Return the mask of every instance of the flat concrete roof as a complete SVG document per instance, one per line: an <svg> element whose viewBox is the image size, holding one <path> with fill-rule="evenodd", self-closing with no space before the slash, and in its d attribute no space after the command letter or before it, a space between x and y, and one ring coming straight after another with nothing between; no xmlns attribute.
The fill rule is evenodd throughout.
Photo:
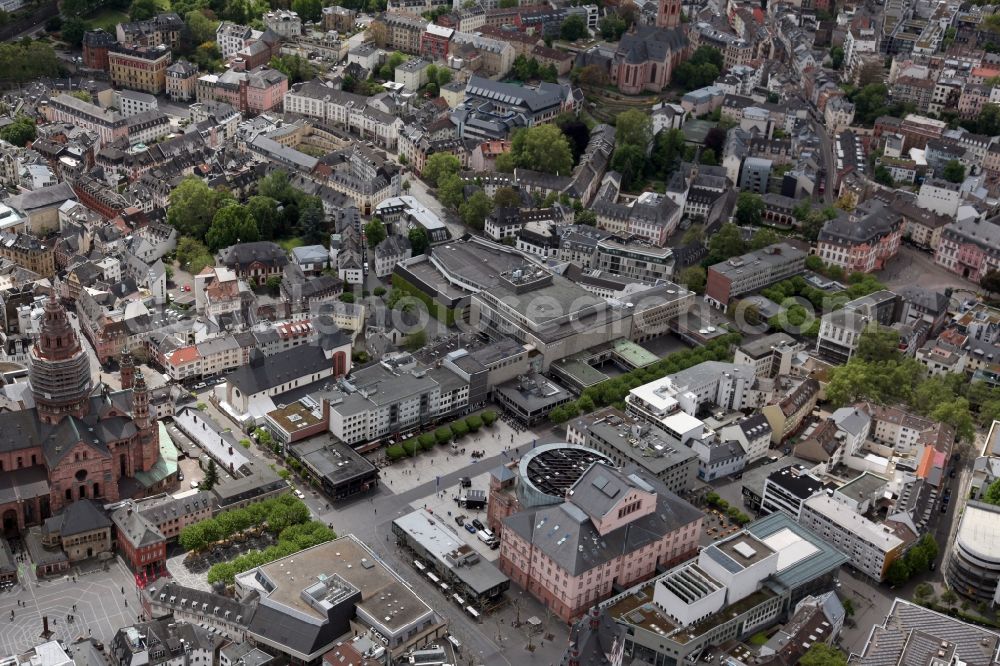
<svg viewBox="0 0 1000 666"><path fill-rule="evenodd" d="M394 573L373 557L372 553L352 536L348 535L302 551L259 567L260 571L276 585L272 591L262 595L298 613L321 620L327 619L302 599L302 591L317 582L320 575L337 575L361 591L362 601L356 606L376 618L392 617L383 623L394 632L433 612L432 608L418 596ZM252 580L255 570L239 575L245 582L247 575Z"/></svg>

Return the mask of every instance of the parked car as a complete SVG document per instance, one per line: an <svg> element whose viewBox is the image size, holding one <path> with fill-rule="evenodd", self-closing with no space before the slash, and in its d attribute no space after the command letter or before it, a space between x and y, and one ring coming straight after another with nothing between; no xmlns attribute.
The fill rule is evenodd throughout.
<svg viewBox="0 0 1000 666"><path fill-rule="evenodd" d="M464 527L469 533L474 534L477 532L477 528L475 526L472 522L464 523Z"/></svg>
<svg viewBox="0 0 1000 666"><path fill-rule="evenodd" d="M299 498L299 499L305 499L305 497L304 493L300 490L296 489L294 492L295 496Z"/></svg>
<svg viewBox="0 0 1000 666"><path fill-rule="evenodd" d="M460 515L455 517L455 522L460 526L464 526L464 524L465 516Z"/></svg>
<svg viewBox="0 0 1000 666"><path fill-rule="evenodd" d="M477 519L473 519L472 522L473 525L477 531L482 530L484 529L484 525L481 521Z"/></svg>
<svg viewBox="0 0 1000 666"><path fill-rule="evenodd" d="M183 471L178 470L178 481L179 481L183 482L185 477L184 476Z"/></svg>

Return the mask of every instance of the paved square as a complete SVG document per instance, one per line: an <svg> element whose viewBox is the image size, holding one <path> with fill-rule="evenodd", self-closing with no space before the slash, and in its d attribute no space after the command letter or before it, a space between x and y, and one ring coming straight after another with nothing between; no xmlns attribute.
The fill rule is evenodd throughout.
<svg viewBox="0 0 1000 666"><path fill-rule="evenodd" d="M469 476L480 473L479 466L486 466L470 456L473 450L483 451L486 459L502 454L507 447L519 447L522 453L539 437L535 432L521 428L516 430L502 420L497 420L492 426L483 428L456 441L458 450L465 449L465 454L456 453L449 446L440 446L411 458L403 458L380 470L381 482L391 492L399 494L435 481L435 477L441 477L465 469ZM488 489L488 484L476 487ZM513 451L508 455L517 455Z"/></svg>
<svg viewBox="0 0 1000 666"><path fill-rule="evenodd" d="M15 654L27 650L41 642L40 636L43 630L42 616L48 616L52 638L70 644L79 637L91 636L103 642L108 649L111 640L118 629L136 622L141 609L133 575L116 559L108 563L108 572L100 568L77 576L76 583L71 575L38 581L26 570L21 577L23 583L0 595L0 654ZM71 623L66 620L68 614L75 615L75 621ZM11 610L15 617L11 621Z"/></svg>

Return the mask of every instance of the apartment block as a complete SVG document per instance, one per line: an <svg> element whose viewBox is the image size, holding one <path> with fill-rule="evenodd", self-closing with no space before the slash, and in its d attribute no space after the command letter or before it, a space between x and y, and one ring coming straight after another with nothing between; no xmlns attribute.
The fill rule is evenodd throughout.
<svg viewBox="0 0 1000 666"><path fill-rule="evenodd" d="M136 46L117 45L110 47L108 55L111 81L115 86L153 94L162 94L166 88L166 71L172 61L171 51L165 46L146 47Z"/></svg>
<svg viewBox="0 0 1000 666"><path fill-rule="evenodd" d="M758 290L785 279L802 273L805 268L805 259L808 253L799 242L790 241L778 243L716 264L708 268L705 297L708 302L719 309L726 310L733 299Z"/></svg>

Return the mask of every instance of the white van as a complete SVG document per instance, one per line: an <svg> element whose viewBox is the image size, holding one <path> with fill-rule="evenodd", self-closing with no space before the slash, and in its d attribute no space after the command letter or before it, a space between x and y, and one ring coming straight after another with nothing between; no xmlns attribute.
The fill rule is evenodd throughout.
<svg viewBox="0 0 1000 666"><path fill-rule="evenodd" d="M495 549L499 547L499 541L491 531L487 529L484 529L477 532L478 539L492 549Z"/></svg>

